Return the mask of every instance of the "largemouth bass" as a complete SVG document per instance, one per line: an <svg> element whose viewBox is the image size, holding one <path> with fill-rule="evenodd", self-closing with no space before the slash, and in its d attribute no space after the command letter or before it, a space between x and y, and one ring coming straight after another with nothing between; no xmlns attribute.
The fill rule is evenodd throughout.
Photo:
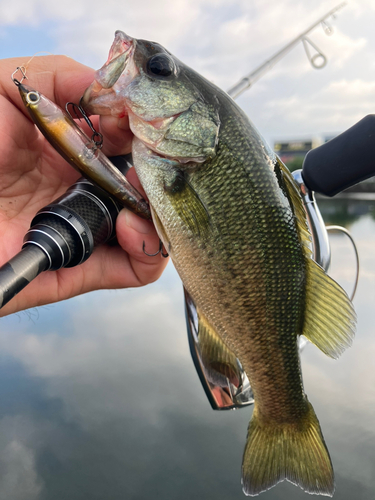
<svg viewBox="0 0 375 500"><path fill-rule="evenodd" d="M242 479L244 493L255 496L286 478L309 493L333 495L334 477L331 462L316 415L304 392L297 343L299 336L303 334L329 356L335 358L351 343L355 328L355 313L346 293L311 259L310 238L302 202L290 173L268 146L244 113L227 94L178 60L158 43L134 39L117 30L107 63L97 72L95 81L85 92L83 103L88 112L101 114L128 115L133 134L133 158L136 171L150 202L154 222L161 239L198 311L199 329L204 333L215 332L240 361L248 376L254 393L255 404L243 458Z"/></svg>

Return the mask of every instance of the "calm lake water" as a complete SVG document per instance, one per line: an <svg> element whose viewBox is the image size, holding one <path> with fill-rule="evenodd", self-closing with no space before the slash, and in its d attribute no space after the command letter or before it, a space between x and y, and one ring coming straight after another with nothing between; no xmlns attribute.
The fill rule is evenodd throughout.
<svg viewBox="0 0 375 500"><path fill-rule="evenodd" d="M96 292L54 305L0 319L0 500L130 500L162 499L243 500L240 478L242 456L251 409L223 412L213 412L202 389L191 360L186 335L181 284L170 264L163 277L156 283L144 289ZM361 261L360 280L354 303L358 314L358 332L355 344L336 361L327 358L314 346L308 345L301 354L305 388L319 418L336 473L336 500L368 500L375 496L375 201L352 199L320 200L321 210L327 223L344 225L349 228L357 243ZM332 274L350 293L355 272L353 251L346 237L332 233ZM312 498L290 483L284 482L259 497L265 500L295 500Z"/></svg>

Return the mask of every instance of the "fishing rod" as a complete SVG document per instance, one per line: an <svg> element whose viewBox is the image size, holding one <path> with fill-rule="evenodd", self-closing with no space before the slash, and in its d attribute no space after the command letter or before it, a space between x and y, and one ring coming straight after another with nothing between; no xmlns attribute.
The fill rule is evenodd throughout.
<svg viewBox="0 0 375 500"><path fill-rule="evenodd" d="M236 98L249 88L267 72L281 59L297 45L302 42L307 56L312 66L317 69L321 69L326 65L327 61L326 57L311 40L306 36L320 24L322 24L324 30L327 35L331 35L333 32L333 28L327 24L326 19L332 16L333 18L335 13L346 5L346 2L342 2L319 19L312 25L262 64L239 81L227 90L227 93L234 99ZM309 46L313 48L316 52L312 57L310 54Z"/></svg>

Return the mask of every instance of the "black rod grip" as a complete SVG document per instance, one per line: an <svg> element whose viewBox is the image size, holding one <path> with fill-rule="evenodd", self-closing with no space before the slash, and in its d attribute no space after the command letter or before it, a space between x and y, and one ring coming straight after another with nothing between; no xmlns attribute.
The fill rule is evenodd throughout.
<svg viewBox="0 0 375 500"><path fill-rule="evenodd" d="M14 257L0 268L0 308L4 306L8 301L18 293L36 277L42 272L48 269L50 265L50 260L47 255L42 249L35 245L29 245L24 248Z"/></svg>
<svg viewBox="0 0 375 500"><path fill-rule="evenodd" d="M40 210L32 220L30 229L25 235L23 249L7 263L0 267L0 309L4 305L42 272L49 269L54 270L64 267L72 267L81 263L89 257L95 247L113 239L115 235L115 225L117 216L121 208L116 201L100 188L85 179L80 179L59 198ZM112 157L113 163L124 175L132 165L132 158L130 154Z"/></svg>
<svg viewBox="0 0 375 500"><path fill-rule="evenodd" d="M306 185L310 190L329 196L333 196L347 188L375 175L375 113L367 116L350 128L335 138L320 146L308 152L304 160L302 171L303 178Z"/></svg>

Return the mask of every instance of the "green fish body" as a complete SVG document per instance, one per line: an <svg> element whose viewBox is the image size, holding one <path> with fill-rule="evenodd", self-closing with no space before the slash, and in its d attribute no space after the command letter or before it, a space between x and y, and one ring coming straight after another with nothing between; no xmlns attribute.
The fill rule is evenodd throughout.
<svg viewBox="0 0 375 500"><path fill-rule="evenodd" d="M302 202L290 173L265 143L247 117L228 95L179 61L158 44L131 38L117 31L112 53L126 52L126 62L112 88L99 89L104 66L98 78L85 94L84 103L90 112L128 114L134 136L133 159L137 174L150 202L154 222L186 289L197 307L200 332L215 334L240 361L250 381L255 401L243 460L242 479L244 493L255 496L286 478L310 493L333 495L334 480L331 462L316 415L304 392L298 350L298 338L303 334L329 356L336 357L350 344L354 334L355 314L347 295L311 258L310 239Z"/></svg>

